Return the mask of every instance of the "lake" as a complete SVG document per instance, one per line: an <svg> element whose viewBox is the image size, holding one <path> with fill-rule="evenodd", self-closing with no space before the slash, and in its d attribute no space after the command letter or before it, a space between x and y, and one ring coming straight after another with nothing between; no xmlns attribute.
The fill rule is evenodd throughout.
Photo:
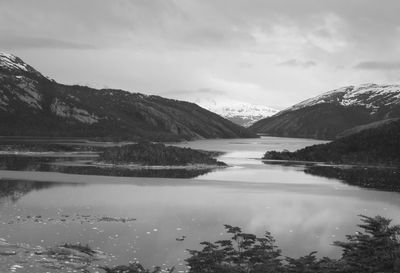
<svg viewBox="0 0 400 273"><path fill-rule="evenodd" d="M380 215L394 219L394 223L399 223L400 195L396 193L363 189L345 184L338 180L325 178L304 173L302 165L285 166L264 164L259 158L268 150L293 150L322 142L315 140L268 137L256 139L204 140L173 144L183 147L225 152L219 159L231 167L204 174L192 179L114 177L55 173L57 172L0 171L0 247L6 244L26 244L25 248L37 246L47 247L67 243L87 244L108 254L106 263L110 265L126 264L130 261L139 261L148 268L157 264L165 267L176 266L179 271L185 271L184 260L187 256L186 249L198 249L200 241L212 241L227 238L223 223L241 227L245 232L254 233L260 236L267 230L271 232L284 255L298 257L316 250L319 256L339 257L340 251L331 244L337 240L345 240L345 234L355 234L360 214L371 216ZM44 271L36 261L27 259L22 252L18 255L0 256L0 272L65 272L48 266Z"/></svg>

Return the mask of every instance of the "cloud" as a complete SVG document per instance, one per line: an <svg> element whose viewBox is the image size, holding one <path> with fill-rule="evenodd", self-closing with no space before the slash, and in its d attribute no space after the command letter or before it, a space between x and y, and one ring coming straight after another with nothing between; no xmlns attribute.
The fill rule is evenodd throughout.
<svg viewBox="0 0 400 273"><path fill-rule="evenodd" d="M363 42L364 47L374 47L380 43L388 47L395 43L383 42L393 40L399 24L397 12L400 3L388 0L382 5L373 0L350 0L323 1L307 0L298 1L286 0L254 0L250 4L245 0L206 0L202 1L190 0L181 1L165 0L138 0L134 1L126 0L111 1L105 0L68 1L56 0L44 0L28 1L20 0L16 1L0 1L0 36L4 39L16 33L22 37L43 37L61 42L48 43L53 47L68 48L66 47L94 45L101 47L113 47L124 46L132 48L150 49L209 50L214 48L247 51L262 48L270 51L272 42L276 40L274 28L296 26L296 37L290 41L306 39L308 43L331 52L346 47L349 39L356 44ZM259 30L271 38L266 43L260 42L253 34ZM37 41L26 41L24 45L36 48L44 43ZM299 46L295 43L281 47Z"/></svg>
<svg viewBox="0 0 400 273"><path fill-rule="evenodd" d="M355 69L366 70L400 70L400 61L398 62L394 62L376 61L364 61L366 62L361 62L354 66Z"/></svg>
<svg viewBox="0 0 400 273"><path fill-rule="evenodd" d="M278 66L283 66L300 67L307 68L311 67L316 66L316 62L312 61L303 61L295 59L291 59L286 61L285 61L278 64Z"/></svg>
<svg viewBox="0 0 400 273"><path fill-rule="evenodd" d="M219 96L223 95L227 95L227 92L210 88L199 88L201 89L193 90L172 90L168 91L168 94L172 96L178 96L190 94L194 94L213 95L219 95Z"/></svg>
<svg viewBox="0 0 400 273"><path fill-rule="evenodd" d="M225 90L221 96L285 107L329 89L367 81L393 83L399 69L396 62L358 62L362 60L395 60L400 52L399 18L400 0L385 0L385 4L375 0L299 0L187 0L183 1L169 0L67 0L0 0L0 48L18 55L45 74L64 83L84 82L94 86L107 86L162 95L174 94L174 90L180 90L180 97L194 93L206 96L216 96L219 90ZM207 86L209 91L198 91Z"/></svg>
<svg viewBox="0 0 400 273"><path fill-rule="evenodd" d="M12 49L47 48L70 49L93 49L97 48L93 45L82 43L72 41L68 41L50 38L44 38L32 37L24 36L26 37L18 36L14 36L10 35L2 38L1 46L7 49Z"/></svg>
<svg viewBox="0 0 400 273"><path fill-rule="evenodd" d="M245 62L246 61L242 62L238 62L237 65L238 67L246 69L249 69L254 67L254 64L250 62Z"/></svg>
<svg viewBox="0 0 400 273"><path fill-rule="evenodd" d="M207 94L222 95L226 95L226 92L221 90L217 90L210 88L201 88L197 90L198 93Z"/></svg>

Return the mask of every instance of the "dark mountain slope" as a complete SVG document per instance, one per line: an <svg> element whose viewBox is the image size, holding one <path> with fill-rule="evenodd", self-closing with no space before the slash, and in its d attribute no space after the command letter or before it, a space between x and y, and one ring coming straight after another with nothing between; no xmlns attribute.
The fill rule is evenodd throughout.
<svg viewBox="0 0 400 273"><path fill-rule="evenodd" d="M129 139L142 139L166 141L203 138L225 138L254 137L254 135L245 129L227 120L192 103L118 90L106 89L98 90L87 87L62 85L41 75L41 74L18 58L12 55L0 53L0 135L15 136L56 136L91 137Z"/></svg>
<svg viewBox="0 0 400 273"><path fill-rule="evenodd" d="M331 91L314 98L307 100L278 113L274 116L258 121L249 128L258 133L278 136L326 139L335 139L340 133L353 127L391 118L395 118L400 117L400 86L396 85L386 85L366 84L368 85L352 86L346 87Z"/></svg>
<svg viewBox="0 0 400 273"><path fill-rule="evenodd" d="M400 118L393 118L389 119L386 119L370 123L362 125L360 125L344 131L340 133L337 137L339 138L348 136L353 134L358 133L365 130L371 129L378 128L386 124L400 120Z"/></svg>

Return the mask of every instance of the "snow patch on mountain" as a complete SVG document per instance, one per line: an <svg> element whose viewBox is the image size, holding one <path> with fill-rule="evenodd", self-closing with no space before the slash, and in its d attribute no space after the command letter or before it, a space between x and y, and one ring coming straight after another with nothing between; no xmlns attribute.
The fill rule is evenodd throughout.
<svg viewBox="0 0 400 273"><path fill-rule="evenodd" d="M313 98L311 98L284 110L281 113L300 109L323 103L328 103L339 104L343 106L363 106L371 110L372 113L376 111L379 107L400 104L400 85L389 85L367 84L363 84L358 86L348 86L333 90L322 94Z"/></svg>
<svg viewBox="0 0 400 273"><path fill-rule="evenodd" d="M11 70L11 69L15 69L19 70L28 71L27 66L25 63L21 62L18 61L17 57L11 54L3 53L0 52L0 67L5 68Z"/></svg>
<svg viewBox="0 0 400 273"><path fill-rule="evenodd" d="M41 76L41 74L18 57L8 53L0 52L0 69L15 73L25 73L27 72L35 74Z"/></svg>

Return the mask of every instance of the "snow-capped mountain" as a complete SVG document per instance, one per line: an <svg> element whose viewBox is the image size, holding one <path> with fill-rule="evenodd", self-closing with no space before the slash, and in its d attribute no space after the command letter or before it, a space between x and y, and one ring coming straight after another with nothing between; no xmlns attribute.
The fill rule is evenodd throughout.
<svg viewBox="0 0 400 273"><path fill-rule="evenodd" d="M332 139L340 135L343 131L348 130L356 126L363 125L387 119L400 117L400 85L363 84L356 86L347 86L327 92L299 103L280 112L272 117L261 120L252 125L251 129L259 133L279 136L302 137L328 139Z"/></svg>
<svg viewBox="0 0 400 273"><path fill-rule="evenodd" d="M218 99L197 99L192 101L202 107L223 117L233 122L242 126L247 127L251 125L257 121L275 114L279 111L278 110L262 105L258 105L232 100L221 99L217 100Z"/></svg>
<svg viewBox="0 0 400 273"><path fill-rule="evenodd" d="M362 106L372 111L370 112L376 112L381 107L388 106L396 104L400 104L400 85L383 85L373 84L364 84L357 86L347 86L324 93L316 97L306 100L287 109L281 112L291 111L319 104L326 103L339 104L343 106Z"/></svg>

